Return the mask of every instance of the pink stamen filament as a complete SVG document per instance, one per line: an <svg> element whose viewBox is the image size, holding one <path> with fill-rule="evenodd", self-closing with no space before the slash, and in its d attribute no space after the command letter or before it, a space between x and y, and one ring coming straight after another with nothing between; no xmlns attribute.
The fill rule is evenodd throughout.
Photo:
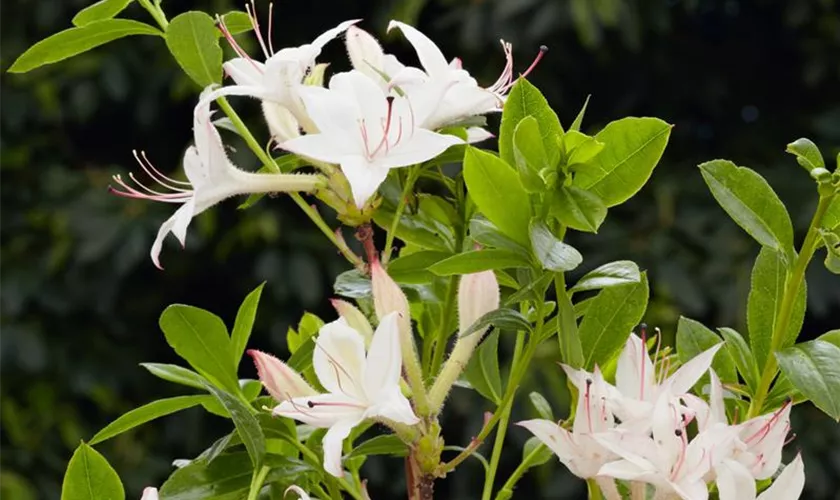
<svg viewBox="0 0 840 500"><path fill-rule="evenodd" d="M111 177L123 190L109 186L109 191L116 195L128 198L150 200L169 203L183 203L193 196L193 192L179 186L190 186L189 182L177 181L163 174L153 166L144 153L132 152L143 170L153 181L174 192L166 193L154 190L145 185L137 179L133 173L129 173L129 177L140 189L135 188L128 183L118 174Z"/></svg>
<svg viewBox="0 0 840 500"><path fill-rule="evenodd" d="M537 55L525 72L521 74L522 77L526 77L532 72L548 50L548 46L542 45L539 49L539 51Z"/></svg>
<svg viewBox="0 0 840 500"><path fill-rule="evenodd" d="M258 19L256 14L256 10L255 1L251 0L251 5L245 4L246 12L248 15L252 25L255 32L256 37L266 59L268 59L270 56L268 49L262 36Z"/></svg>
<svg viewBox="0 0 840 500"><path fill-rule="evenodd" d="M588 429L591 434L593 430L591 415L591 406L590 402L592 379L586 379L586 387L584 397L585 410L586 410Z"/></svg>
<svg viewBox="0 0 840 500"><path fill-rule="evenodd" d="M682 423L682 418L678 418L676 414L676 408L674 408L676 427L675 433L680 440L680 449L677 461L671 473L671 480L675 480L678 476L681 469L685 462L686 454L688 443L685 427L679 427Z"/></svg>
<svg viewBox="0 0 840 500"><path fill-rule="evenodd" d="M143 152L138 156L136 151L133 151L133 154L143 170L156 182L169 189L181 192L188 192L189 190L177 186L191 186L190 182L179 181L167 176L154 167Z"/></svg>
<svg viewBox="0 0 840 500"><path fill-rule="evenodd" d="M386 152L387 153L389 149L388 137L392 121L393 105L394 98L390 96L386 98L387 102L387 114L384 121L384 125L382 125L382 138L377 146L373 151L372 156L376 156L383 146L384 144Z"/></svg>
<svg viewBox="0 0 840 500"><path fill-rule="evenodd" d="M271 55L274 55L273 42L272 44L273 34L273 2L269 2L269 7L268 34L267 32L269 49Z"/></svg>
<svg viewBox="0 0 840 500"><path fill-rule="evenodd" d="M217 15L217 23L219 29L230 46L236 52L239 57L246 60L261 74L263 73L263 69L259 67L256 63L241 47L230 32L225 23L222 17Z"/></svg>
<svg viewBox="0 0 840 500"><path fill-rule="evenodd" d="M775 412L759 430L745 440L744 443L750 445L753 440L758 437L758 442L760 442L769 434L770 430L778 421L782 413L791 402L789 399L780 409Z"/></svg>

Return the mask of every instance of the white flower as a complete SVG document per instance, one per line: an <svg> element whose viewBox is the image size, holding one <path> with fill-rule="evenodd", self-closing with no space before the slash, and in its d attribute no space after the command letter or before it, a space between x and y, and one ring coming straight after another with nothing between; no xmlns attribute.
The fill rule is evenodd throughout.
<svg viewBox="0 0 840 500"><path fill-rule="evenodd" d="M284 401L274 409L274 414L295 419L314 426L329 429L323 439L324 469L334 476L342 476L341 457L342 443L353 428L366 419L375 419L413 425L419 421L406 398L400 391L401 360L397 313L392 313L381 321L372 338L369 350L366 355L363 336L341 319L325 325L319 332L313 357L314 370L321 384L328 392L323 394Z"/></svg>
<svg viewBox="0 0 840 500"><path fill-rule="evenodd" d="M279 402L299 397L312 396L318 393L303 379L300 374L275 357L266 353L252 349L246 352L254 359L260 381L272 397Z"/></svg>
<svg viewBox="0 0 840 500"><path fill-rule="evenodd" d="M390 169L420 163L435 157L453 145L463 143L457 137L435 133L417 126L411 101L402 97L385 96L380 88L369 78L357 70L339 74L331 78L328 89L317 87L304 87L299 90L307 111L319 131L284 142L279 146L296 154L323 162L339 164L350 185L357 206L362 207L385 179Z"/></svg>
<svg viewBox="0 0 840 500"><path fill-rule="evenodd" d="M794 500L799 498L803 490L805 481L804 466L801 456L797 455L795 459L785 467L770 487L756 497L756 487L755 480L750 471L739 462L731 459L724 460L716 467L717 483L720 500Z"/></svg>
<svg viewBox="0 0 840 500"><path fill-rule="evenodd" d="M295 485L291 485L285 490L284 495L285 499L290 491L296 493L298 496L298 500L313 500L303 489Z"/></svg>
<svg viewBox="0 0 840 500"><path fill-rule="evenodd" d="M264 63L253 59L239 46L221 21L220 28L228 41L239 57L230 60L223 64L225 72L234 79L235 85L223 87L207 95L204 99L208 101L227 95L242 95L254 97L263 101L263 110L273 136L279 141L287 140L299 135L299 125L308 131L316 131L303 108L298 92L305 85L305 79L315 65L316 59L325 45L360 20L348 20L318 36L313 42L296 47L284 48L275 52L271 42L272 36L270 23L267 37L268 43L263 39L256 16L249 8L249 14L260 46L266 59Z"/></svg>
<svg viewBox="0 0 840 500"><path fill-rule="evenodd" d="M562 365L570 380L578 388L579 396L573 427L571 433L553 421L538 419L530 420L517 423L529 430L555 453L563 464L575 475L584 479L596 477L604 464L618 457L594 437L614 427L614 418L608 407L606 400L610 392L610 388L597 368L593 374Z"/></svg>
<svg viewBox="0 0 840 500"><path fill-rule="evenodd" d="M165 193L151 189L142 184L130 173L130 177L138 186L132 186L117 174L113 179L123 190L110 188L113 193L130 198L144 199L177 204L181 204L172 217L163 223L152 246L151 257L155 265L160 268L159 256L164 238L171 232L184 247L186 232L192 218L214 205L230 197L240 194L315 190L320 181L318 177L310 175L272 174L258 174L240 170L228 159L220 135L211 121L211 112L208 103L195 109L193 126L195 145L188 148L184 156L183 165L188 182L175 180L163 174L150 163L144 154L134 155L141 167L151 179L169 191Z"/></svg>
<svg viewBox="0 0 840 500"><path fill-rule="evenodd" d="M158 500L159 498L158 490L152 486L144 488L141 500Z"/></svg>

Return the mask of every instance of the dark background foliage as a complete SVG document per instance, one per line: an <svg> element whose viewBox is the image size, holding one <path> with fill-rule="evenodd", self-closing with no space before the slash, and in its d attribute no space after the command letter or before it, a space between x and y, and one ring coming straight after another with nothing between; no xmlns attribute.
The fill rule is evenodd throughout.
<svg viewBox="0 0 840 500"><path fill-rule="evenodd" d="M1 59L2 230L2 378L0 483L4 499L58 498L63 470L73 448L119 414L155 398L178 394L180 389L148 375L138 362L177 362L157 328L157 316L169 303L180 302L206 307L231 322L239 302L258 282L268 281L252 343L257 347L283 354L285 330L307 309L328 318L332 279L347 266L287 199L266 199L250 211L237 211L232 201L199 217L191 227L186 251L168 244L163 252L164 273L155 269L147 257L151 240L171 208L116 199L105 191L111 174L133 168L132 149L144 149L162 170L175 170L190 136L190 113L196 90L170 59L161 41L150 37L121 40L87 54L22 76L4 71L27 46L65 27L87 0L3 0ZM458 55L481 82L491 83L504 63L497 39L513 41L519 69L523 69L542 43L551 50L531 78L568 123L590 93L592 97L584 128L595 128L624 115L659 116L675 125L670 145L650 184L632 201L614 210L598 236L571 236L590 268L616 258L636 259L650 273L653 297L647 320L671 336L680 313L714 326L732 325L742 331L751 262L759 249L716 205L695 167L698 162L722 156L765 174L789 208L800 237L815 204L814 184L784 151L785 144L801 136L811 137L831 159L840 147L840 16L836 0L697 0L650 2L639 0L427 0L317 1L276 4L275 46L295 46L347 18L365 17L364 27L380 36L391 17L413 22L437 41L449 58ZM192 409L114 439L99 447L123 477L130 497L166 478L173 458L192 457L229 428L226 421ZM806 454L809 498L836 498L840 468L840 435L836 424L807 404L794 410L794 445ZM840 324L840 288L816 261L808 275L809 305L803 336L810 339ZM535 416L525 394L538 388L554 404L557 417L566 411L555 346L545 345L515 409L514 419ZM537 498L582 498L583 488L554 460L526 474L517 493ZM465 444L480 425L484 401L461 396L450 401L444 426L449 444ZM373 458L365 468L374 498L400 497L399 464ZM438 486L442 497L478 498L480 467L469 463ZM499 475L501 481L515 468L528 433L513 427ZM166 1L169 17L191 8L220 12L243 6L226 1ZM393 37L383 38L391 50L411 58L407 45ZM340 44L332 44L324 60L343 61ZM254 103L237 101L237 105L258 120ZM236 157L245 168L256 164L245 152ZM145 11L133 5L125 14L145 19ZM243 362L241 375L254 377L254 368Z"/></svg>

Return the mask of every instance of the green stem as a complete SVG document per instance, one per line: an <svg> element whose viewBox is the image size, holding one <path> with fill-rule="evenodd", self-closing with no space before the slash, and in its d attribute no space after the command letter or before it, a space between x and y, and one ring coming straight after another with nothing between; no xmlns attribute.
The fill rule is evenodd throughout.
<svg viewBox="0 0 840 500"><path fill-rule="evenodd" d="M455 277L450 277L448 282L446 295L441 313L440 324L440 329L436 338L429 338L428 341L434 343L433 350L433 354L428 371L429 375L437 375L440 369L450 332L448 326L450 322L457 298L457 291L458 287Z"/></svg>
<svg viewBox="0 0 840 500"><path fill-rule="evenodd" d="M328 473L325 474L327 488L332 492L339 485L352 496L351 497L356 500L364 500L361 494L344 478L336 478ZM298 441L288 441L299 450L305 459L317 467L323 467L319 458L314 452ZM341 498L340 493L337 498Z"/></svg>
<svg viewBox="0 0 840 500"><path fill-rule="evenodd" d="M545 445L539 444L538 446L534 447L510 476L504 484L496 496L496 500L511 498L513 494L513 488L518 481L531 466L532 463L545 448Z"/></svg>
<svg viewBox="0 0 840 500"><path fill-rule="evenodd" d="M252 479L247 500L256 500L262 487L270 468L266 466L262 466L257 472L255 469Z"/></svg>
<svg viewBox="0 0 840 500"><path fill-rule="evenodd" d="M760 414L771 385L777 373L778 367L775 352L781 348L788 330L795 300L799 292L808 265L820 243L819 234L819 229L821 221L835 195L821 197L798 256L795 259L793 267L787 277L782 298L771 339L771 349L766 361L756 393L752 399L746 419L754 418Z"/></svg>
<svg viewBox="0 0 840 500"><path fill-rule="evenodd" d="M397 206L389 229L386 237L386 241L382 259L382 265L386 267L391 257L393 243L398 226L403 212L407 203L408 198L421 170L420 165L409 166L407 179Z"/></svg>
<svg viewBox="0 0 840 500"><path fill-rule="evenodd" d="M602 500L603 498L601 491L599 487L594 478L586 479L589 495L589 500Z"/></svg>
<svg viewBox="0 0 840 500"><path fill-rule="evenodd" d="M139 0L139 2L143 8L145 8L155 20L161 28L165 32L168 26L168 21L158 2L156 2L154 6L149 0Z"/></svg>
<svg viewBox="0 0 840 500"><path fill-rule="evenodd" d="M364 261L350 249L346 242L339 239L315 209L306 202L300 194L292 192L288 194L293 200L351 264L360 269L364 268ZM274 161L264 150L242 120L224 97L216 99L220 107L229 118L249 147L264 165L273 173L280 173L279 168Z"/></svg>

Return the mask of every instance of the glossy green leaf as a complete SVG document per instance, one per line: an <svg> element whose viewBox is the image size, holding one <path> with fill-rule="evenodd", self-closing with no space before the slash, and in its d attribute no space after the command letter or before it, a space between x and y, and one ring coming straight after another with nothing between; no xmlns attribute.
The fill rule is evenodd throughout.
<svg viewBox="0 0 840 500"><path fill-rule="evenodd" d="M73 25L79 27L87 25L93 22L113 18L127 7L133 0L101 0L87 7L77 13L71 21Z"/></svg>
<svg viewBox="0 0 840 500"><path fill-rule="evenodd" d="M539 90L523 78L519 78L511 89L505 102L499 133L499 147L500 157L510 165L515 165L515 158L513 148L513 141L515 128L524 118L531 116L535 118L538 124L544 147L550 165L556 164L559 157L559 151L557 147L557 138L563 134L563 129L557 116Z"/></svg>
<svg viewBox="0 0 840 500"><path fill-rule="evenodd" d="M498 405L501 401L502 395L502 386L498 358L499 330L488 335L473 355L464 372L464 376L471 386L484 397Z"/></svg>
<svg viewBox="0 0 840 500"><path fill-rule="evenodd" d="M470 196L480 210L499 230L519 243L528 246L528 223L530 219L530 204L528 195L513 168L491 153L470 147L466 151L464 158L463 173Z"/></svg>
<svg viewBox="0 0 840 500"><path fill-rule="evenodd" d="M569 291L576 292L606 288L619 285L631 283L637 283L641 281L641 273L636 263L631 261L615 261L603 265L589 272L580 279Z"/></svg>
<svg viewBox="0 0 840 500"><path fill-rule="evenodd" d="M491 325L495 326L497 329L515 331L532 331L531 324L522 314L515 310L506 308L499 308L483 315L465 330L458 334L462 337L468 336Z"/></svg>
<svg viewBox="0 0 840 500"><path fill-rule="evenodd" d="M253 25L250 17L246 12L238 11L231 11L221 16L226 29L233 35L244 33L253 30ZM220 37L224 36L221 30L217 30L219 38Z"/></svg>
<svg viewBox="0 0 840 500"><path fill-rule="evenodd" d="M561 291L558 297L558 338L560 349L561 360L566 364L574 368L578 368L582 367L584 363L584 359L580 335L576 319L575 309L572 304L570 295Z"/></svg>
<svg viewBox="0 0 840 500"><path fill-rule="evenodd" d="M736 331L730 328L718 328L726 343L725 348L734 362L737 369L751 391L756 391L760 375L756 361L745 339Z"/></svg>
<svg viewBox="0 0 840 500"><path fill-rule="evenodd" d="M265 283L261 283L258 287L248 294L240 306L235 321L230 340L230 350L234 366L238 366L246 348L252 331L261 294Z"/></svg>
<svg viewBox="0 0 840 500"><path fill-rule="evenodd" d="M256 418L249 407L232 395L212 385L208 384L206 388L210 393L214 395L226 410L233 421L239 436L245 446L254 468L261 464L266 451L265 444L265 437Z"/></svg>
<svg viewBox="0 0 840 500"><path fill-rule="evenodd" d="M822 218L820 226L825 229L832 230L840 229L840 196L835 196L832 200Z"/></svg>
<svg viewBox="0 0 840 500"><path fill-rule="evenodd" d="M270 439L280 439L291 442L298 442L298 435L294 421L288 418L281 417L277 417L267 412L261 412L256 416L265 436Z"/></svg>
<svg viewBox="0 0 840 500"><path fill-rule="evenodd" d="M193 371L177 365L154 363L141 363L141 366L148 370L152 374L164 380L175 383L203 390L207 381L204 377Z"/></svg>
<svg viewBox="0 0 840 500"><path fill-rule="evenodd" d="M712 331L697 321L681 316L678 322L676 337L676 343L677 353L681 363L686 363L704 351L722 342L721 338ZM723 383L738 383L738 378L735 362L727 350L722 349L717 352L711 365Z"/></svg>
<svg viewBox="0 0 840 500"><path fill-rule="evenodd" d="M111 438L145 423L170 414L199 405L211 397L203 395L195 395L191 396L181 396L157 400L127 412L101 430L90 440L89 444L93 445Z"/></svg>
<svg viewBox="0 0 840 500"><path fill-rule="evenodd" d="M398 457L403 457L408 455L409 450L407 445L397 436L393 434L376 436L370 439L353 448L353 450L344 458L347 459L376 455L386 455Z"/></svg>
<svg viewBox="0 0 840 500"><path fill-rule="evenodd" d="M574 185L597 194L607 207L617 205L624 202L641 189L648 179L659 161L669 140L671 125L656 118L645 118L629 117L610 123L595 136L596 140L605 144L604 149L586 167L579 170L574 177Z"/></svg>
<svg viewBox="0 0 840 500"><path fill-rule="evenodd" d="M585 369L592 369L595 365L604 366L624 345L631 331L641 320L646 310L648 301L648 281L644 272L639 283L632 283L605 288L593 299L579 327L579 335L583 351Z"/></svg>
<svg viewBox="0 0 840 500"><path fill-rule="evenodd" d="M780 373L775 382L772 389L768 394L765 400L762 410L763 414L774 412L786 402L789 398L793 404L799 404L808 400L790 381L783 373Z"/></svg>
<svg viewBox="0 0 840 500"><path fill-rule="evenodd" d="M61 500L122 500L126 497L123 486L118 475L103 456L86 443L81 443L72 456L66 470L62 486Z"/></svg>
<svg viewBox="0 0 840 500"><path fill-rule="evenodd" d="M816 340L798 344L775 353L782 371L796 388L819 408L834 419L840 422L840 347L828 342L820 340Z"/></svg>
<svg viewBox="0 0 840 500"><path fill-rule="evenodd" d="M751 278L751 287L748 298L747 319L750 346L759 368L764 366L770 353L772 337L776 322L777 314L782 302L787 272L782 254L763 246L753 266ZM794 302L787 331L780 347L782 348L793 345L803 325L806 303L807 287L804 281Z"/></svg>
<svg viewBox="0 0 840 500"><path fill-rule="evenodd" d="M296 371L302 373L312 367L312 355L314 351L315 345L314 339L309 339L302 344L288 360L287 365Z"/></svg>
<svg viewBox="0 0 840 500"><path fill-rule="evenodd" d="M607 214L607 207L595 193L573 186L561 186L552 192L549 199L550 205L550 214L556 217L560 222L569 227L576 230L596 233L598 229L605 219Z"/></svg>
<svg viewBox="0 0 840 500"><path fill-rule="evenodd" d="M451 253L427 250L423 250L399 257L390 261L387 271L390 276L396 281L402 283L418 284L431 283L435 275L428 269L433 265L452 256Z"/></svg>
<svg viewBox="0 0 840 500"><path fill-rule="evenodd" d="M429 217L425 217L420 214L412 215L404 213L401 217L395 235L401 240L421 248L450 253L454 251L454 233L452 227ZM393 211L381 207L374 215L374 222L383 229L390 230L394 215Z"/></svg>
<svg viewBox="0 0 840 500"><path fill-rule="evenodd" d="M174 304L166 308L160 317L159 324L169 344L177 354L190 363L192 367L207 379L234 393L239 390L236 368L231 357L231 344L225 325L219 317L207 311L187 305Z"/></svg>
<svg viewBox="0 0 840 500"><path fill-rule="evenodd" d="M519 179L526 190L533 193L542 192L546 187L545 181L540 176L540 171L554 166L549 164L537 121L533 116L527 116L515 127L513 143L514 163L519 174Z"/></svg>
<svg viewBox="0 0 840 500"><path fill-rule="evenodd" d="M24 73L41 66L57 62L82 53L117 39L133 35L162 35L159 30L147 24L136 21L124 19L107 19L94 22L82 27L75 27L62 31L36 43L21 55L7 71L14 73Z"/></svg>
<svg viewBox="0 0 840 500"><path fill-rule="evenodd" d="M543 222L534 219L530 226L530 235L531 243L535 256L545 269L557 272L569 271L576 268L582 262L583 258L581 254L573 247L559 240Z"/></svg>
<svg viewBox="0 0 840 500"><path fill-rule="evenodd" d="M482 216L477 216L470 221L469 226L469 234L472 239L484 246L510 250L528 259L530 258L530 253L527 247L502 234L494 224Z"/></svg>
<svg viewBox="0 0 840 500"><path fill-rule="evenodd" d="M700 165L702 175L714 197L734 221L762 245L781 252L789 256L793 251L793 229L786 209L774 191L760 175L751 169L740 167L729 161L721 160L714 160Z"/></svg>
<svg viewBox="0 0 840 500"><path fill-rule="evenodd" d="M588 168L582 165L591 161L605 148L605 144L595 138L577 131L568 131L563 137L562 143L567 154L567 158L566 163L568 167L575 167L570 170L576 171Z"/></svg>
<svg viewBox="0 0 840 500"><path fill-rule="evenodd" d="M825 333L817 338L817 340L828 342L840 347L840 329L836 329Z"/></svg>
<svg viewBox="0 0 840 500"><path fill-rule="evenodd" d="M550 404L546 398L538 392L534 391L529 394L529 399L540 417L544 419L554 421L555 419Z"/></svg>
<svg viewBox="0 0 840 500"><path fill-rule="evenodd" d="M342 296L356 299L370 297L372 288L371 287L371 279L355 269L343 272L337 276L333 286L335 293Z"/></svg>
<svg viewBox="0 0 840 500"><path fill-rule="evenodd" d="M817 168L825 168L825 163L822 155L817 146L810 140L806 138L801 138L787 145L786 152L795 155L798 163L809 172Z"/></svg>
<svg viewBox="0 0 840 500"><path fill-rule="evenodd" d="M211 84L221 83L222 77L222 50L219 44L218 30L212 17L203 12L191 11L179 15L171 20L166 30L166 43L172 55L190 78L203 88Z"/></svg>
<svg viewBox="0 0 840 500"><path fill-rule="evenodd" d="M486 270L503 269L515 267L529 267L530 263L520 255L509 250L497 249L484 249L465 252L442 260L429 267L429 271L439 276L460 275L474 273Z"/></svg>
<svg viewBox="0 0 840 500"><path fill-rule="evenodd" d="M834 232L820 229L819 232L822 241L826 248L826 257L824 262L826 269L835 274L840 274L840 236Z"/></svg>
<svg viewBox="0 0 840 500"><path fill-rule="evenodd" d="M591 94L587 95L586 99L581 109L577 115L573 122L569 128L570 131L580 131L582 124L583 119L591 97Z"/></svg>

